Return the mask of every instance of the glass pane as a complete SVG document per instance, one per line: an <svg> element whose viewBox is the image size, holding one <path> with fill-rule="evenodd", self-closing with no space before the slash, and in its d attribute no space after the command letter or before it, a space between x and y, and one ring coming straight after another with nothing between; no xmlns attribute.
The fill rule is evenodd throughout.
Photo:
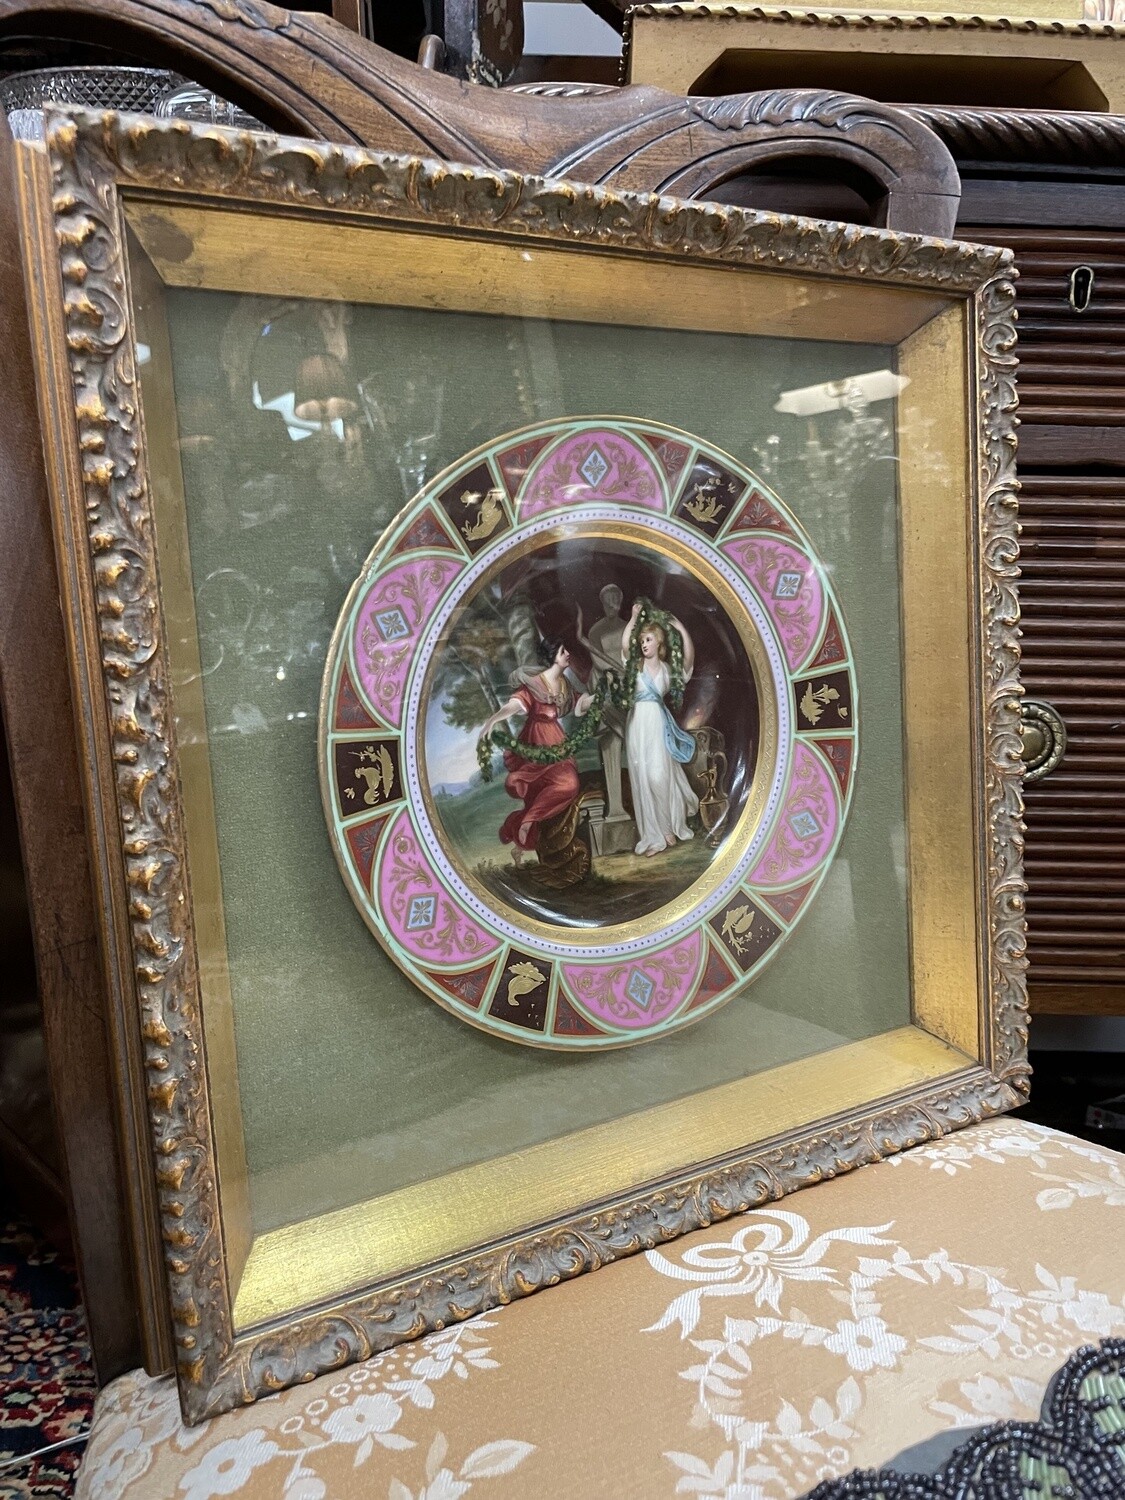
<svg viewBox="0 0 1125 1500"><path fill-rule="evenodd" d="M898 388L893 350L880 346L280 299L168 288L166 299L205 724L180 723L181 741L204 734L209 751L254 1233L352 1204L910 1022L895 435ZM318 705L330 640L350 590L378 538L422 486L478 448L540 423L580 417L633 420L682 434L757 476L803 526L838 602L863 701L863 736L847 825L826 876L790 941L732 1001L686 1029L633 1046L579 1055L525 1046L467 1024L416 987L367 928L336 865L317 778ZM639 920L692 892L724 854L708 837L736 822L754 779L760 713L754 665L704 579L636 538L598 543L564 537L480 582L457 629L489 658L485 671L449 668L455 629L444 640L445 676L432 693L423 729L439 828L466 872L488 866L498 902L569 931L605 922L599 894L610 890L616 921ZM474 763L483 714L519 669L514 612L497 604L519 596L530 635L566 646L573 699L597 685L594 637L620 656L615 630L641 595L692 626L701 673L670 717L681 732L713 729L728 759L697 764L680 812L692 837L646 863L637 813L641 790L622 730L616 755L593 735L573 761L585 804L591 879L546 892L517 867L501 829L514 802L498 754L487 786ZM851 728L830 670L808 680L810 722ZM486 488L464 483L473 498L448 529L487 528ZM639 828L618 845L606 819L618 803ZM721 493L704 477L692 492L702 511ZM152 391L169 376L153 356L142 369ZM355 784L380 789L373 760ZM529 710L507 722L518 735Z"/></svg>

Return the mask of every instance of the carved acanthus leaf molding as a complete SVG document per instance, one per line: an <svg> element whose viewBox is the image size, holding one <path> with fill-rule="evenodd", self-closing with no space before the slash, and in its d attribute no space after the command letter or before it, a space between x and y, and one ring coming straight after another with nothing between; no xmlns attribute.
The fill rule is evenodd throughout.
<svg viewBox="0 0 1125 1500"><path fill-rule="evenodd" d="M777 1199L801 1187L810 1186L1005 1111L1022 1102L1022 1096L1006 1082L982 1083L969 1073L961 1086L939 1089L839 1129L769 1150L752 1158L647 1192L641 1200L586 1215L566 1226L531 1235L493 1255L452 1263L440 1272L355 1301L345 1311L306 1319L277 1335L268 1335L238 1350L236 1388L258 1392L277 1388L381 1351L439 1325L463 1319ZM211 1406L207 1415L231 1404L226 1392L221 1404Z"/></svg>
<svg viewBox="0 0 1125 1500"><path fill-rule="evenodd" d="M1015 287L1010 277L1000 275L984 285L978 303L981 384L979 540L984 598L984 684L986 803L986 832L989 843L989 955L991 984L996 998L991 1043L993 1066L1027 1094L1026 912L1025 907L1022 737L1020 724L1018 555L1015 412L1017 408Z"/></svg>
<svg viewBox="0 0 1125 1500"><path fill-rule="evenodd" d="M691 98L688 102L694 113L719 130L744 130L751 126L774 126L802 122L845 131L862 126L873 126L907 139L910 132L896 117L898 112L852 95L831 90L794 88L744 94Z"/></svg>
<svg viewBox="0 0 1125 1500"><path fill-rule="evenodd" d="M195 0L196 4L202 5L211 11L223 22L242 25L251 29L281 31L290 21L289 11L271 4L266 0Z"/></svg>
<svg viewBox="0 0 1125 1500"><path fill-rule="evenodd" d="M1010 251L848 224L751 211L711 202L687 203L650 194L626 193L557 179L530 177L276 137L109 113L99 116L76 114L72 157L79 174L103 159L124 186L175 189L188 179L202 192L226 193L244 199L406 219L437 216L464 228L492 229L649 251L672 251L712 260L800 269L813 274L855 270L890 281L950 290L971 289L1012 261Z"/></svg>
<svg viewBox="0 0 1125 1500"><path fill-rule="evenodd" d="M192 939L167 671L162 645L151 505L142 458L138 389L125 295L124 238L113 174L90 160L81 176L72 175L78 158L68 155L71 173L56 159L53 198L96 603L134 954L134 980L142 1036L164 1254L180 1373L188 1380L210 1383L219 1377L221 1350L209 1333L227 1325L223 1246L202 1046L196 962ZM63 149L76 150L79 134L71 123L55 130Z"/></svg>

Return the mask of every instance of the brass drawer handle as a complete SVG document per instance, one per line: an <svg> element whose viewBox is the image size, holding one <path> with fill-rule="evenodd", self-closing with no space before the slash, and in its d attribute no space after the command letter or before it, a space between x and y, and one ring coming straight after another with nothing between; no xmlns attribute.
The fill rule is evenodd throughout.
<svg viewBox="0 0 1125 1500"><path fill-rule="evenodd" d="M1055 770L1065 755L1067 744L1067 733L1065 723L1056 710L1048 702L1032 699L1023 699L1021 706L1021 730L1023 741L1024 778L1027 783L1040 780Z"/></svg>

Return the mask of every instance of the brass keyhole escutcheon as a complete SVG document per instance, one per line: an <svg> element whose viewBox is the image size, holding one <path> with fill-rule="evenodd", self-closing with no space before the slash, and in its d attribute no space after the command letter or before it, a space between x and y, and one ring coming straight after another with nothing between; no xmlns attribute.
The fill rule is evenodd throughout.
<svg viewBox="0 0 1125 1500"><path fill-rule="evenodd" d="M1024 779L1028 782L1041 780L1057 768L1066 752L1067 734L1065 723L1053 706L1041 700L1024 699L1021 705L1021 732L1023 740L1022 756L1024 763Z"/></svg>
<svg viewBox="0 0 1125 1500"><path fill-rule="evenodd" d="M1072 270L1070 275L1068 300L1071 307L1076 313L1084 313L1089 307L1093 296L1096 278L1093 268L1087 265L1080 265Z"/></svg>

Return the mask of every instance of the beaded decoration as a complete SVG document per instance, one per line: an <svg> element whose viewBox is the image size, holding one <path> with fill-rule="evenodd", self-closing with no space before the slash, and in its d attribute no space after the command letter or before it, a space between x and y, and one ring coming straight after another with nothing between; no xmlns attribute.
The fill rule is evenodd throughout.
<svg viewBox="0 0 1125 1500"><path fill-rule="evenodd" d="M1004 1421L975 1431L931 1473L911 1472L897 1466L925 1461L921 1449L912 1449L882 1470L860 1470L817 1486L804 1500L1064 1500L1120 1500L1125 1494L1125 1339L1108 1339L1099 1346L1080 1348L1051 1380L1037 1422ZM920 1446L931 1451L938 1445L934 1441Z"/></svg>

